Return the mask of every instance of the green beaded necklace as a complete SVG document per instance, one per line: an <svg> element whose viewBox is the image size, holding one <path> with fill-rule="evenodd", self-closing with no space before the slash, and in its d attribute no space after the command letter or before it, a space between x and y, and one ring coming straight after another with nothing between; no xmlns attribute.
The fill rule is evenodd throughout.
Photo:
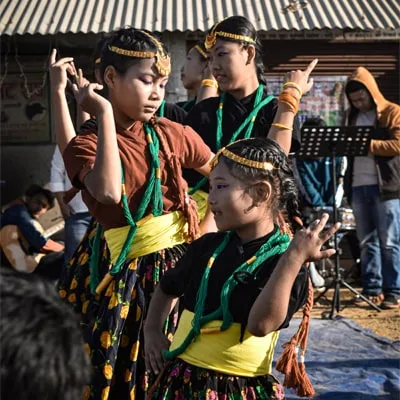
<svg viewBox="0 0 400 400"><path fill-rule="evenodd" d="M136 223L143 218L151 205L152 216L158 216L162 215L163 209L163 198L161 189L159 153L159 140L153 126L147 123L143 123L151 159L150 164L150 174L145 191L134 217L130 212L127 195L125 189L125 177L123 165L121 161L122 189L122 193L121 200L123 208L123 212L127 223L130 227L121 252L117 260L109 272L112 276L119 273L134 239L137 229ZM91 245L92 249L92 253L90 257L90 286L92 293L96 294L96 289L99 283L99 273L98 269L100 258L100 241L103 234L103 227L98 223L93 243Z"/></svg>
<svg viewBox="0 0 400 400"><path fill-rule="evenodd" d="M237 140L238 136L246 129L244 136L244 138L250 138L253 130L255 121L259 111L263 107L275 98L271 94L264 99L262 99L263 93L263 85L260 84L256 92L256 94L253 109L249 115L232 135L228 143L228 144L232 143ZM223 133L222 129L223 115L223 110L226 99L226 93L224 92L220 97L219 105L216 113L217 119L216 146L217 151L222 148L222 143ZM194 187L189 190L189 195L193 194L198 190L207 182L207 177L202 177L197 183Z"/></svg>
<svg viewBox="0 0 400 400"><path fill-rule="evenodd" d="M164 117L165 110L165 106L166 102L164 99L161 103L160 108L159 106L158 113L159 117Z"/></svg>
<svg viewBox="0 0 400 400"><path fill-rule="evenodd" d="M286 250L289 245L290 240L288 234L281 234L276 224L275 231L271 237L260 248L252 257L243 263L232 273L223 286L220 297L220 305L218 309L211 313L204 315L204 310L208 287L210 271L215 260L224 250L231 239L233 232L228 232L221 243L216 249L210 258L204 272L197 295L192 323L192 327L188 334L180 346L174 350L164 352L164 358L168 360L176 357L185 351L188 346L196 339L201 332L201 328L210 321L222 319L222 324L219 330L223 331L229 328L233 322L233 318L229 310L229 302L232 292L239 283L235 278L235 274L246 272L254 275L258 267L269 258L282 253Z"/></svg>

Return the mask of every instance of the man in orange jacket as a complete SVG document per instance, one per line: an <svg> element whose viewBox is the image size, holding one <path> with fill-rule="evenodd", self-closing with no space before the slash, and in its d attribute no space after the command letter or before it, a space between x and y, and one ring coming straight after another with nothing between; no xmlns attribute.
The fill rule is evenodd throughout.
<svg viewBox="0 0 400 400"><path fill-rule="evenodd" d="M390 102L384 98L372 74L365 68L359 67L354 72L346 85L346 94L350 103L350 108L346 114L346 124L357 126L375 126L375 133L371 140L369 154L364 157L356 157L349 159L348 178L348 196L352 205L357 225L357 234L360 242L361 252L361 269L363 285L363 294L376 303L381 303L382 309L400 308L400 106ZM360 304L364 303L360 299L356 300Z"/></svg>

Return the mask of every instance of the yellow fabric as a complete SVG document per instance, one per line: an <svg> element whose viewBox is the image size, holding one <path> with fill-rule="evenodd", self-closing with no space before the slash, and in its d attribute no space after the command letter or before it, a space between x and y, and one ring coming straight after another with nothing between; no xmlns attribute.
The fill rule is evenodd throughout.
<svg viewBox="0 0 400 400"><path fill-rule="evenodd" d="M256 337L250 334L246 328L242 344L239 342L241 331L241 325L238 323L233 323L230 328L225 331L218 331L223 321L212 321L203 327L204 332L193 342L188 347L179 357L188 363L198 367L209 369L232 375L251 377L270 374L274 351L279 335L279 331L273 332L263 337ZM186 337L192 326L191 324L194 314L188 310L184 310L181 316L170 350L178 348ZM217 328L214 332L213 328Z"/></svg>
<svg viewBox="0 0 400 400"><path fill-rule="evenodd" d="M208 193L205 192L201 190L198 190L193 194L190 196L196 201L198 213L200 217L201 221L204 217L207 210L208 200Z"/></svg>
<svg viewBox="0 0 400 400"><path fill-rule="evenodd" d="M181 212L176 211L158 217L154 217L147 219L143 219L143 225L139 221L134 241L127 256L127 259L135 258L178 245L186 242L188 230L186 220ZM121 251L129 230L130 226L110 229L104 232L104 235L109 249L112 263L115 263Z"/></svg>

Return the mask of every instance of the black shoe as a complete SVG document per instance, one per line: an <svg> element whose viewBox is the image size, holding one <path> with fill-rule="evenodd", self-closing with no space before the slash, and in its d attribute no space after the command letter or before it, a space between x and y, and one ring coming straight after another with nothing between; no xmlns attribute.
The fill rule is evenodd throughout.
<svg viewBox="0 0 400 400"><path fill-rule="evenodd" d="M381 305L381 308L386 309L396 309L400 308L400 296L392 295L385 295L385 298Z"/></svg>

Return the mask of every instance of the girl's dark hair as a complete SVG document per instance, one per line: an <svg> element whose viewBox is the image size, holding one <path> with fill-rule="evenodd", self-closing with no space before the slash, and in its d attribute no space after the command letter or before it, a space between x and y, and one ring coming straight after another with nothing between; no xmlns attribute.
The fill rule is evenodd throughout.
<svg viewBox="0 0 400 400"><path fill-rule="evenodd" d="M245 36L251 37L255 42L254 46L256 51L255 60L256 71L259 82L265 85L267 84L266 79L264 75L265 71L265 67L263 61L263 57L262 46L257 34L256 30L252 23L246 18L242 16L233 16L223 20L219 23L215 24L217 25L215 31L221 31L235 34ZM250 45L248 42L222 37L217 36L218 39L223 40L240 43L246 48ZM211 32L215 26L214 24L210 31Z"/></svg>
<svg viewBox="0 0 400 400"><path fill-rule="evenodd" d="M100 63L96 63L96 59L97 60L101 59L102 50L110 38L111 37L110 34L106 34L98 40L94 49L93 56L92 54L92 59L94 64L94 68L98 68L100 67Z"/></svg>
<svg viewBox="0 0 400 400"><path fill-rule="evenodd" d="M53 208L55 205L55 197L53 193L51 191L44 188L39 185L35 184L31 184L24 193L27 198L32 198L37 195L39 194L45 196L49 204L49 209Z"/></svg>
<svg viewBox="0 0 400 400"><path fill-rule="evenodd" d="M229 159L222 154L220 158L228 167L232 175L246 184L248 192L256 202L263 200L263 193L260 193L258 183L262 181L267 181L272 186L271 207L272 216L276 219L281 215L285 216L294 231L301 226L299 220L300 216L298 200L298 193L296 183L293 172L290 166L288 158L279 145L273 140L266 138L253 138L238 141L228 146L229 150L240 157L259 162L268 162L272 164L274 168L270 171L246 166Z"/></svg>
<svg viewBox="0 0 400 400"><path fill-rule="evenodd" d="M145 30L140 30L133 28L122 28L110 34L109 38L103 46L101 53L101 61L100 66L101 76L104 76L105 69L109 66L113 66L119 74L124 75L131 66L134 65L143 60L143 58L137 58L123 55L112 52L109 48L109 46L115 46L124 50L157 52L158 49L155 43L143 32L146 32L157 39L159 42L159 38L152 32ZM166 54L168 53L167 48L160 42Z"/></svg>

